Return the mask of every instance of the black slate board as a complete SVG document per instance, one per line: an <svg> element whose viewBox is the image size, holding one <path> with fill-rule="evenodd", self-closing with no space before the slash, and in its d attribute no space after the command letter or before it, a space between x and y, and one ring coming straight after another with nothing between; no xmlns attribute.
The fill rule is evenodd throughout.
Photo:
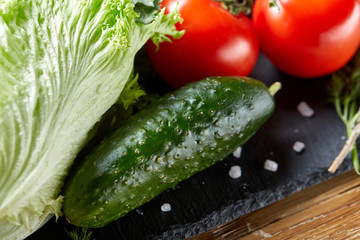
<svg viewBox="0 0 360 240"><path fill-rule="evenodd" d="M259 60L251 76L260 80L269 86L274 82L279 80L282 84L282 88L275 96L277 106L274 114L270 119L256 134L253 138L242 147L242 153L240 159L230 156L206 170L181 183L174 188L163 193L138 209L131 212L122 218L101 229L89 229L96 240L123 239L183 239L200 233L272 203L310 186L352 169L351 159L347 158L335 175L328 173L327 169L333 159L341 149L345 141L345 130L341 121L334 110L333 105L327 102L327 96L325 88L330 76L317 79L297 79L280 72L261 54ZM64 218L60 218L56 224L53 218L42 228L29 237L28 240L49 239L69 239L65 230L70 231L75 228L65 222ZM296 107L300 101L306 101L315 111L315 115L309 119L300 115ZM240 165L242 170L242 176L237 179L229 178L228 171L232 165ZM267 158L277 162L279 167L277 172L271 172L264 169L263 164ZM295 141L300 141L306 144L305 150L301 153L296 153L292 148ZM161 205L165 203L171 204L172 210L168 212L161 212Z"/></svg>

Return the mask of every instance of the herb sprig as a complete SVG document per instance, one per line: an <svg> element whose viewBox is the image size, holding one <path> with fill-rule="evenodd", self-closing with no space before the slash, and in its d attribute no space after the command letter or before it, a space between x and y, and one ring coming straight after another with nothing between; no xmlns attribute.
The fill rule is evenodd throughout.
<svg viewBox="0 0 360 240"><path fill-rule="evenodd" d="M352 61L340 70L332 75L332 79L328 86L328 90L330 97L330 99L333 103L338 114L345 126L348 139L340 153L335 159L327 171L334 173L349 153L351 152L355 172L360 175L360 165L356 141L360 133L360 48Z"/></svg>
<svg viewBox="0 0 360 240"><path fill-rule="evenodd" d="M89 231L89 233L87 228L76 228L75 230L69 231L66 228L65 230L69 237L73 240L92 240L91 236L93 232L91 231ZM95 240L95 238L93 239L94 240Z"/></svg>

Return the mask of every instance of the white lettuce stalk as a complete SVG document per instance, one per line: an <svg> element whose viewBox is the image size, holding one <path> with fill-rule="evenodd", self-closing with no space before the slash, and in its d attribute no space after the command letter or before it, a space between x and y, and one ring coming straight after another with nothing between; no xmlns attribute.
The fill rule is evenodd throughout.
<svg viewBox="0 0 360 240"><path fill-rule="evenodd" d="M40 226L49 216L61 214L62 198L60 194L64 179L77 154L88 140L88 133L110 106L116 102L125 85L131 77L135 55L150 37L156 41L167 40L167 34L178 38L181 34L175 30L174 24L179 21L179 15L175 12L165 16L163 11L156 13L154 19L148 25L137 21L139 15L134 10L134 4L129 0L0 0L0 239L23 239Z"/></svg>

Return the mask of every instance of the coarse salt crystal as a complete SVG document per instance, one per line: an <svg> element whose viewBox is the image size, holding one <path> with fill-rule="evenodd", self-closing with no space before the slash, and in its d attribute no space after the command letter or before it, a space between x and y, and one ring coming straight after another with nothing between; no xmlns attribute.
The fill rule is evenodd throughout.
<svg viewBox="0 0 360 240"><path fill-rule="evenodd" d="M235 179L241 177L242 173L241 171L241 167L237 165L235 165L231 167L229 171L229 175L230 177Z"/></svg>
<svg viewBox="0 0 360 240"><path fill-rule="evenodd" d="M233 152L233 156L237 158L240 158L241 156L242 149L243 148L239 147Z"/></svg>
<svg viewBox="0 0 360 240"><path fill-rule="evenodd" d="M135 210L137 214L142 215L144 215L144 212L142 210L138 209Z"/></svg>
<svg viewBox="0 0 360 240"><path fill-rule="evenodd" d="M297 106L297 109L302 116L307 117L312 117L315 113L315 112L305 101L301 101Z"/></svg>
<svg viewBox="0 0 360 240"><path fill-rule="evenodd" d="M305 147L305 144L303 142L297 141L296 141L293 146L293 149L294 151L299 153L303 151Z"/></svg>
<svg viewBox="0 0 360 240"><path fill-rule="evenodd" d="M171 210L171 205L168 203L164 203L161 207L161 211L166 212L172 211Z"/></svg>
<svg viewBox="0 0 360 240"><path fill-rule="evenodd" d="M278 164L276 162L269 159L267 159L264 163L264 169L270 171L276 172L278 168Z"/></svg>

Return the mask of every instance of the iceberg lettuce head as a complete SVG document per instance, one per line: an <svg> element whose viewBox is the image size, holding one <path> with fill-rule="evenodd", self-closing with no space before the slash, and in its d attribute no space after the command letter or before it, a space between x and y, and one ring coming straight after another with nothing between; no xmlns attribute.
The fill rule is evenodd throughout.
<svg viewBox="0 0 360 240"><path fill-rule="evenodd" d="M23 239L44 223L48 216L61 215L62 198L60 194L64 179L74 159L89 138L89 132L107 110L117 101L125 86L132 78L134 56L150 37L155 42L169 40L168 36L179 37L182 33L176 31L174 24L181 19L176 11L166 15L163 10L159 11L158 1L140 0L135 1L125 0L0 0L0 239Z"/></svg>

